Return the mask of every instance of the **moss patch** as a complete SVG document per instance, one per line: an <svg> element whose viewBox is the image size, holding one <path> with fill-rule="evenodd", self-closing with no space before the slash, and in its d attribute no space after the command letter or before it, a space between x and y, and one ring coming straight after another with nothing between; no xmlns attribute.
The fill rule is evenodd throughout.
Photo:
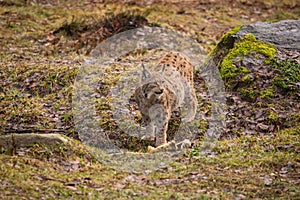
<svg viewBox="0 0 300 200"><path fill-rule="evenodd" d="M231 36L236 33L240 30L242 26L238 26L230 30L226 33L225 34L222 38L220 42L220 44L226 45L227 44L231 42L228 40L231 40Z"/></svg>
<svg viewBox="0 0 300 200"><path fill-rule="evenodd" d="M251 101L255 100L258 95L259 94L257 90L255 90L252 88L238 88L238 92L240 92L240 94L243 98L244 99Z"/></svg>
<svg viewBox="0 0 300 200"><path fill-rule="evenodd" d="M274 87L272 86L264 90L260 91L260 96L263 98L273 98L274 96Z"/></svg>
<svg viewBox="0 0 300 200"><path fill-rule="evenodd" d="M224 56L228 54L229 50L233 48L234 42L234 38L232 37L231 36L236 33L240 30L242 26L238 26L230 30L226 33L224 35L213 50L211 51L210 55L213 56L213 61L214 59L215 63L219 63Z"/></svg>
<svg viewBox="0 0 300 200"><path fill-rule="evenodd" d="M280 89L285 92L300 92L300 85L299 87L300 79L300 66L297 62L296 60L287 60L281 61L277 59L273 59L272 61L272 65L275 69L275 73L276 75L273 82Z"/></svg>
<svg viewBox="0 0 300 200"><path fill-rule="evenodd" d="M265 61L263 61L267 64L270 63L271 59L274 58L274 54L276 53L276 50L274 46L261 41L257 40L254 35L250 34L246 34L240 41L234 44L234 46L225 57L222 62L221 65L221 75L225 83L228 88L232 88L234 86L233 83L238 76L245 75L249 72L248 71L245 67L241 66L242 67L237 67L234 63L241 60L246 56L252 54L256 55L257 54L263 55L265 57Z"/></svg>

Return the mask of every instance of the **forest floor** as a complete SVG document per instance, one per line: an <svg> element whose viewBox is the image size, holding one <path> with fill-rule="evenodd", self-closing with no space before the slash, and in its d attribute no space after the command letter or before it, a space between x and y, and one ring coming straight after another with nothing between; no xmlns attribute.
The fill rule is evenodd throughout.
<svg viewBox="0 0 300 200"><path fill-rule="evenodd" d="M267 1L259 0L252 3L243 0L227 1L210 0L206 1L177 1L173 0L133 1L111 0L104 3L90 0L80 1L32 1L0 0L0 134L17 133L62 133L70 138L79 139L74 127L72 108L73 83L80 68L91 51L99 42L118 32L145 25L164 27L177 31L194 39L209 53L225 33L234 27L261 21L275 21L287 19L300 19L300 7L297 1ZM297 199L300 195L300 144L299 140L300 128L299 124L287 129L280 130L274 134L248 135L219 140L209 155L203 155L197 147L187 151L167 167L140 173L123 172L103 164L95 159L86 148L76 141L70 141L68 145L49 146L45 145L34 145L28 148L8 149L0 148L0 198L8 199L174 199ZM104 111L109 109L103 104L99 104Z"/></svg>

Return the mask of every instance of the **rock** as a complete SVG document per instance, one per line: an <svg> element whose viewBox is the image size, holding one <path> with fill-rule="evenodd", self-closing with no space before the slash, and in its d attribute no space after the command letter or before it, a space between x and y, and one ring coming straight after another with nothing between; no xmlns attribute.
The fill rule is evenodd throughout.
<svg viewBox="0 0 300 200"><path fill-rule="evenodd" d="M244 37L246 33L247 34L252 34L259 40L269 43L273 44L278 47L286 49L291 49L300 50L300 20L283 20L285 21L274 22L276 23L268 22L260 22L253 24L247 25L242 27L233 37L240 38Z"/></svg>
<svg viewBox="0 0 300 200"><path fill-rule="evenodd" d="M25 147L34 144L44 144L48 145L65 144L69 141L64 137L59 134L11 134L9 135L1 135L0 138L0 147L8 148L15 147Z"/></svg>
<svg viewBox="0 0 300 200"><path fill-rule="evenodd" d="M271 186L273 184L274 180L271 176L267 175L263 177L265 187L266 186Z"/></svg>
<svg viewBox="0 0 300 200"><path fill-rule="evenodd" d="M261 22L244 26L232 30L225 34L215 49L211 54L212 59L220 71L227 93L224 97L227 100L228 112L226 116L226 132L225 137L233 134L237 134L241 135L246 134L260 133L272 134L278 130L297 124L297 115L300 111L299 101L300 93L300 82L298 74L300 73L300 20L286 20L274 23L268 22Z"/></svg>
<svg viewBox="0 0 300 200"><path fill-rule="evenodd" d="M269 126L261 123L260 123L258 124L257 125L258 129L259 129L263 131L267 131L269 128Z"/></svg>

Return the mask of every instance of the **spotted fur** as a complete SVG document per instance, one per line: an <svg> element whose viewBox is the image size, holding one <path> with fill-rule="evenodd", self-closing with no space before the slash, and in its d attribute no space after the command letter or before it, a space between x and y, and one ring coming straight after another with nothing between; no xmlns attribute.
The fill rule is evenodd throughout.
<svg viewBox="0 0 300 200"><path fill-rule="evenodd" d="M172 113L179 108L187 111L182 121L190 121L194 119L196 113L197 101L194 88L193 75L194 68L189 61L178 53L168 53L162 57L156 66L148 70L143 65L142 77L141 82L135 91L135 98L141 112L145 125L145 135L143 139L155 140L155 145L158 146L163 145L167 143L167 133L168 123ZM183 109L182 106L186 106Z"/></svg>

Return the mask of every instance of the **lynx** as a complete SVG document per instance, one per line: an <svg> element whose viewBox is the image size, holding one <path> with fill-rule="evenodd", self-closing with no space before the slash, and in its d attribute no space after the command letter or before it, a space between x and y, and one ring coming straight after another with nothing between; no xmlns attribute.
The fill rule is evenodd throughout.
<svg viewBox="0 0 300 200"><path fill-rule="evenodd" d="M197 102L194 87L193 74L194 68L189 61L178 53L171 52L166 54L161 58L156 66L150 69L146 69L144 65L143 66L141 82L135 90L135 98L141 113L145 125L145 134L142 139L153 140L155 139L155 146L158 147L167 143L167 133L166 135L169 120L173 111L180 109L184 116L181 121L186 122L193 120L196 114Z"/></svg>

